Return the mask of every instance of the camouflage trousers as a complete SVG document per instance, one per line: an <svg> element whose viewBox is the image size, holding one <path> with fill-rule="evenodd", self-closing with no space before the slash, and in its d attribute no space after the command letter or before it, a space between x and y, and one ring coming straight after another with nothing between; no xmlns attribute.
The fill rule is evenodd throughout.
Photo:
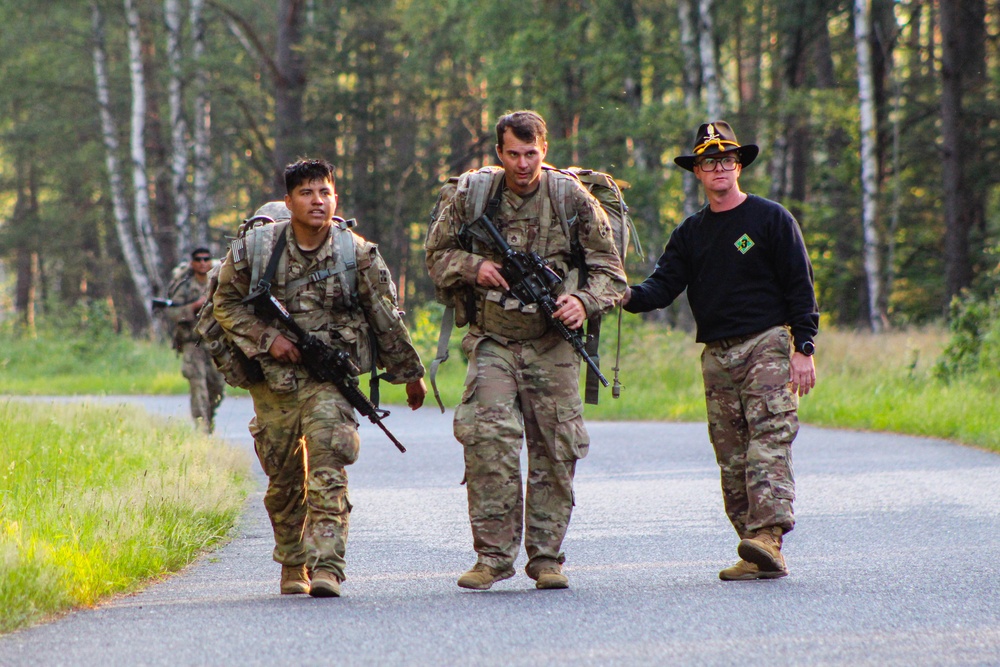
<svg viewBox="0 0 1000 667"><path fill-rule="evenodd" d="M573 482L577 460L586 456L590 442L582 417L583 405L578 393L579 363L573 348L556 334L552 333L531 341L502 343L488 336L466 335L462 347L470 362L463 398L454 415L454 435L464 448L469 513L477 561L501 570L513 567L519 552L523 532L528 561L525 571L534 578L543 566L566 561L561 549L574 505ZM526 442L528 469L526 491L523 495L520 456L522 442Z"/></svg>
<svg viewBox="0 0 1000 667"><path fill-rule="evenodd" d="M713 341L705 346L701 356L710 436L721 472L721 482L725 508L730 521L741 538L752 536L758 529L776 526L789 533L794 526L794 484L791 455L791 445L798 431L797 398L789 387L791 336L786 327L776 327L753 335Z"/></svg>
<svg viewBox="0 0 1000 667"><path fill-rule="evenodd" d="M211 434L214 427L214 416L224 397L225 381L222 375L216 368L208 352L193 342L183 343L182 354L182 375L189 381L190 393L190 406L192 418L199 429Z"/></svg>
<svg viewBox="0 0 1000 667"><path fill-rule="evenodd" d="M300 376L296 390L280 393L273 392L264 381L249 388L256 413L249 426L258 459L269 480L264 503L272 525L275 542L273 557L276 562L292 566L304 564L311 570L327 570L343 580L351 503L348 496L346 466L356 462L359 452L358 424L352 407L332 385Z"/></svg>

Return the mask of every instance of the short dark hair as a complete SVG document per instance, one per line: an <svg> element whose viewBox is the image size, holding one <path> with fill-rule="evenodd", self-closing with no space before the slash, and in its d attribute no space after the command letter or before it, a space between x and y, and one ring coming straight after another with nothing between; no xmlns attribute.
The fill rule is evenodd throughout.
<svg viewBox="0 0 1000 667"><path fill-rule="evenodd" d="M547 127L543 118L537 113L531 110L521 110L504 114L498 121L496 125L497 145L502 148L505 131L509 128L515 136L522 141L533 143L539 137L544 143L547 135Z"/></svg>
<svg viewBox="0 0 1000 667"><path fill-rule="evenodd" d="M303 183L307 183L317 180L329 180L331 184L335 183L334 169L333 165L325 160L304 158L285 166L284 177L287 194L291 194L294 189Z"/></svg>
<svg viewBox="0 0 1000 667"><path fill-rule="evenodd" d="M196 247L191 252L191 259L195 259L198 255L202 255L206 254L210 256L212 254L210 249L206 247Z"/></svg>

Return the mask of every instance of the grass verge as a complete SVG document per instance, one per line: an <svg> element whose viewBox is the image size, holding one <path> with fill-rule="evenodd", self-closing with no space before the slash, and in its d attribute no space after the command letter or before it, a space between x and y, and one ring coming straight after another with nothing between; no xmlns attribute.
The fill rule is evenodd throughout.
<svg viewBox="0 0 1000 667"><path fill-rule="evenodd" d="M950 336L942 327L890 332L879 334L824 328L817 340L817 387L799 401L802 422L819 426L884 431L947 439L1000 452L1000 388L994 378L973 375L948 383L935 378L932 370ZM599 406L585 406L586 419L620 420L704 421L706 417L700 366L701 345L695 343L692 335L626 315L623 322L620 370L621 398L613 400L610 389L601 389ZM453 332L449 360L441 366L437 381L446 407L454 407L460 399L467 365L458 345L466 329ZM412 335L427 366L434 357L437 337L436 318L418 319ZM615 313L606 317L601 341L601 370L612 381L617 337ZM382 390L384 402L406 404L403 389L391 386ZM428 397L429 406L436 409L432 396Z"/></svg>
<svg viewBox="0 0 1000 667"><path fill-rule="evenodd" d="M0 404L0 633L9 632L57 612L92 604L109 595L135 590L145 581L182 568L209 547L223 540L240 514L250 483L248 456L181 426L151 425L149 416L139 409L26 403L6 398Z"/></svg>

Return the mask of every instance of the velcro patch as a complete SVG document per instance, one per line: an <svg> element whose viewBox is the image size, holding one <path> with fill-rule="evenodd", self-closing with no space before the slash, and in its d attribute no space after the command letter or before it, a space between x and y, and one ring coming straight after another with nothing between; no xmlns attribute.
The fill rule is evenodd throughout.
<svg viewBox="0 0 1000 667"><path fill-rule="evenodd" d="M230 243L230 248L232 255L232 260L234 264L244 261L246 257L245 239L242 237L234 240Z"/></svg>
<svg viewBox="0 0 1000 667"><path fill-rule="evenodd" d="M390 274L388 268L383 268L379 270L379 280L380 284L390 284Z"/></svg>

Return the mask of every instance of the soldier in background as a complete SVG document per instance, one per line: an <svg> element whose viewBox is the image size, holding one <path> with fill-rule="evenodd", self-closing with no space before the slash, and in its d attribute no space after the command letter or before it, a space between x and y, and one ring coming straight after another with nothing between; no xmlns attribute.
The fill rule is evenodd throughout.
<svg viewBox="0 0 1000 667"><path fill-rule="evenodd" d="M811 265L797 221L782 205L741 191L738 180L743 168L750 165L759 154L756 144L740 145L731 127L724 120L699 126L692 154L674 158L677 165L697 175L709 203L674 229L652 275L641 284L628 289L622 303L627 311L639 313L666 307L685 289L697 324L697 341L705 344L702 360L709 432L720 468L725 510L740 539L737 551L742 560L718 573L721 580L775 579L789 574L781 549L784 535L794 528L793 504L795 492L790 448L798 430L797 397L806 394L817 382L813 356L819 319Z"/></svg>
<svg viewBox="0 0 1000 667"><path fill-rule="evenodd" d="M561 549L573 508L573 482L577 460L587 455L589 444L579 392L580 361L571 344L562 338L536 304L522 308L510 294L497 255L463 236L461 229L476 215L469 191L471 178L490 178L489 194L502 193L493 221L514 251L536 251L564 279L554 315L570 329L578 329L588 317L608 311L620 298L627 283L609 222L599 203L571 175L542 168L547 149L545 121L533 111L519 111L502 116L496 125L497 153L504 170L495 176L490 171L470 172L460 179L454 199L444 207L429 229L426 247L428 268L437 288L456 294L457 304L470 304L462 319L470 324L462 345L469 362L464 394L454 416L454 435L464 446L468 505L477 563L457 580L459 587L482 590L513 576L523 531L528 560L525 570L538 589L567 589L569 581L561 569L566 557ZM527 492L523 498L519 456L523 440L528 452ZM562 225L554 206L561 205L572 225ZM561 193L562 201L555 203L549 193ZM583 267L589 275L585 282L580 276Z"/></svg>
<svg viewBox="0 0 1000 667"><path fill-rule="evenodd" d="M390 272L374 244L353 233L344 220L334 217L337 205L332 164L322 160L301 160L286 167L285 181L290 222L253 228L233 243L219 273L218 287L213 300L215 319L249 358L259 362L265 379L249 387L255 414L249 425L258 458L269 481L264 500L276 540L272 558L281 565L280 593L339 598L345 573L350 505L346 467L358 459L360 444L355 409L333 384L313 379L305 368L293 335L254 314L242 301L252 289L253 262L268 263L282 234L285 242L270 291L306 332L348 354L361 373L375 371L375 344L378 364L386 369L391 382L406 385L407 403L415 411L425 398L424 369L403 322Z"/></svg>
<svg viewBox="0 0 1000 667"><path fill-rule="evenodd" d="M182 374L189 380L191 415L197 427L210 435L214 429L214 416L224 397L225 383L223 376L216 368L208 352L198 345L199 338L194 329L197 319L197 314L207 297L209 284L208 274L213 265L211 252L207 248L199 247L192 251L189 267L170 284L167 297L173 305L166 308L165 315L173 326L173 346L182 356Z"/></svg>

